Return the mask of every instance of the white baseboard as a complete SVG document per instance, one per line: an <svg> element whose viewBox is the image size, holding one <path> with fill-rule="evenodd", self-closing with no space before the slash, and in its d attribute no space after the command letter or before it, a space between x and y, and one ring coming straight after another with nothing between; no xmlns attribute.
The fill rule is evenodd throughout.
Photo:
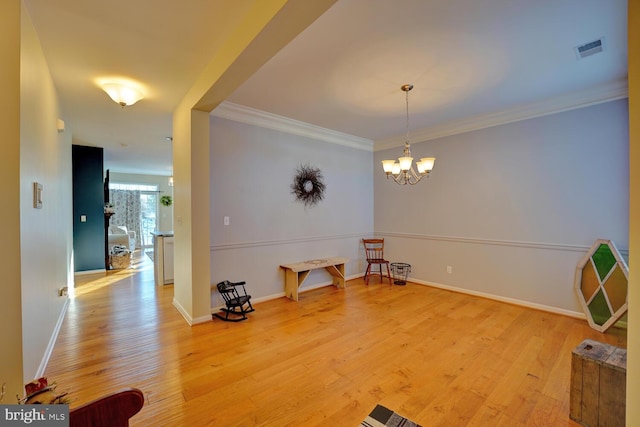
<svg viewBox="0 0 640 427"><path fill-rule="evenodd" d="M527 301L510 298L467 289L431 282L411 278L409 281L419 284L432 287L450 291L484 298L507 303L524 307L566 316L586 320L586 315L583 313L535 303Z"/></svg>
<svg viewBox="0 0 640 427"><path fill-rule="evenodd" d="M285 297L286 293L284 291L279 293L269 295L257 298L252 298L251 303L258 303L280 298ZM324 282L309 286L310 287L299 288L299 294L316 289L329 286L333 286L333 282L331 281ZM345 282L356 278L363 277L365 273L360 273L345 277ZM217 312L221 310L224 306L219 306L217 307L212 307L211 312L212 314Z"/></svg>
<svg viewBox="0 0 640 427"><path fill-rule="evenodd" d="M411 278L410 281L414 283L450 291L493 300L533 309L580 319L586 320L586 315L582 312L578 312L545 305L522 300L515 299L467 289ZM252 298L252 303L257 303L280 298L285 296L285 292L282 292L257 298ZM319 288L334 285L329 281L298 289L299 294ZM346 281L365 276L363 272L345 278ZM211 313L218 312L223 306L211 308Z"/></svg>
<svg viewBox="0 0 640 427"><path fill-rule="evenodd" d="M35 378L39 378L44 376L48 362L50 358L54 348L54 346L60 331L71 299L67 297L64 303L55 326L39 366L36 372Z"/></svg>
<svg viewBox="0 0 640 427"><path fill-rule="evenodd" d="M106 274L106 269L96 269L98 270L94 270L78 271L74 272L74 276L80 276L96 274L100 273L105 274Z"/></svg>
<svg viewBox="0 0 640 427"><path fill-rule="evenodd" d="M204 316L198 317L193 319L193 321L192 325L200 324L212 321L212 318L209 314L208 316Z"/></svg>
<svg viewBox="0 0 640 427"><path fill-rule="evenodd" d="M173 305L183 317L187 322L191 327L193 324L193 320L186 310L180 304L174 296L172 303Z"/></svg>
<svg viewBox="0 0 640 427"><path fill-rule="evenodd" d="M196 324L204 323L211 320L211 316L203 316L195 318L192 318L188 313L174 297L172 300L173 305L183 317L191 327Z"/></svg>

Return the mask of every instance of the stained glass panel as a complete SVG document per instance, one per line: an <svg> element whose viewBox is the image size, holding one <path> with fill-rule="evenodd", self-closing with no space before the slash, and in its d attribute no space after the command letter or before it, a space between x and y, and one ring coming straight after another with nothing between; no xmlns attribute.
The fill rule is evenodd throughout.
<svg viewBox="0 0 640 427"><path fill-rule="evenodd" d="M595 293L599 288L600 282L598 278L591 262L588 262L585 266L582 273L581 291L586 302L589 302Z"/></svg>
<svg viewBox="0 0 640 427"><path fill-rule="evenodd" d="M601 326L611 318L612 314L608 306L602 291L599 291L588 306L591 316L593 320L596 324Z"/></svg>
<svg viewBox="0 0 640 427"><path fill-rule="evenodd" d="M609 240L597 239L589 250L578 263L574 282L574 286L590 326L600 332L604 332L618 321L627 312L628 296L628 269L627 265L613 242Z"/></svg>
<svg viewBox="0 0 640 427"><path fill-rule="evenodd" d="M604 285L606 292L614 312L619 310L626 302L627 298L627 289L628 281L621 269L617 265L615 269Z"/></svg>
<svg viewBox="0 0 640 427"><path fill-rule="evenodd" d="M601 244L597 250L593 253L592 258L596 267L596 269L601 281L604 279L611 269L616 263L616 259L611 250L607 244Z"/></svg>

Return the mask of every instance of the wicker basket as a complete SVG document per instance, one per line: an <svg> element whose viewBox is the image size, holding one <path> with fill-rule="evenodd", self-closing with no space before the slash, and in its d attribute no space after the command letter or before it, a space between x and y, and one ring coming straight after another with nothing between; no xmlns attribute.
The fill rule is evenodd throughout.
<svg viewBox="0 0 640 427"><path fill-rule="evenodd" d="M114 269L121 269L128 268L130 265L130 256L127 252L126 254L111 255L110 258L111 267Z"/></svg>
<svg viewBox="0 0 640 427"><path fill-rule="evenodd" d="M129 250L122 246L113 246L110 256L110 260L111 268L116 269L120 269L129 268L130 264L131 255Z"/></svg>

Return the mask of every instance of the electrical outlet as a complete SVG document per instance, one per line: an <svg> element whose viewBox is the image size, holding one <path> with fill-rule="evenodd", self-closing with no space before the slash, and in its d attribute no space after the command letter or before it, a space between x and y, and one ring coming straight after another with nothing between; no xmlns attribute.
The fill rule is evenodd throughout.
<svg viewBox="0 0 640 427"><path fill-rule="evenodd" d="M230 220L229 216L224 216L223 221L224 225L227 226L230 224Z"/></svg>
<svg viewBox="0 0 640 427"><path fill-rule="evenodd" d="M447 266L447 272L448 274L452 274L452 266Z"/></svg>

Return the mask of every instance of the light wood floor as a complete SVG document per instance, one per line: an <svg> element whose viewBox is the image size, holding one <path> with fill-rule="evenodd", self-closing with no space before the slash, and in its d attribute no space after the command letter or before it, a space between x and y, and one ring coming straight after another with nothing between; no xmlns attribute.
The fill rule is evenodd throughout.
<svg viewBox="0 0 640 427"><path fill-rule="evenodd" d="M302 293L298 304L283 298L257 304L246 322L228 323L217 319L190 328L172 306L173 286L154 287L152 264L145 256L137 258L134 268L79 283L45 374L76 399L72 407L125 387L138 387L145 393L145 406L131 421L132 426L357 426L378 402L425 426L578 426L568 418L571 351L586 337L626 348L626 331L614 327L605 335L590 329L584 321L413 284L391 287L374 278L367 288L361 279L348 282L346 291L328 287Z"/></svg>

